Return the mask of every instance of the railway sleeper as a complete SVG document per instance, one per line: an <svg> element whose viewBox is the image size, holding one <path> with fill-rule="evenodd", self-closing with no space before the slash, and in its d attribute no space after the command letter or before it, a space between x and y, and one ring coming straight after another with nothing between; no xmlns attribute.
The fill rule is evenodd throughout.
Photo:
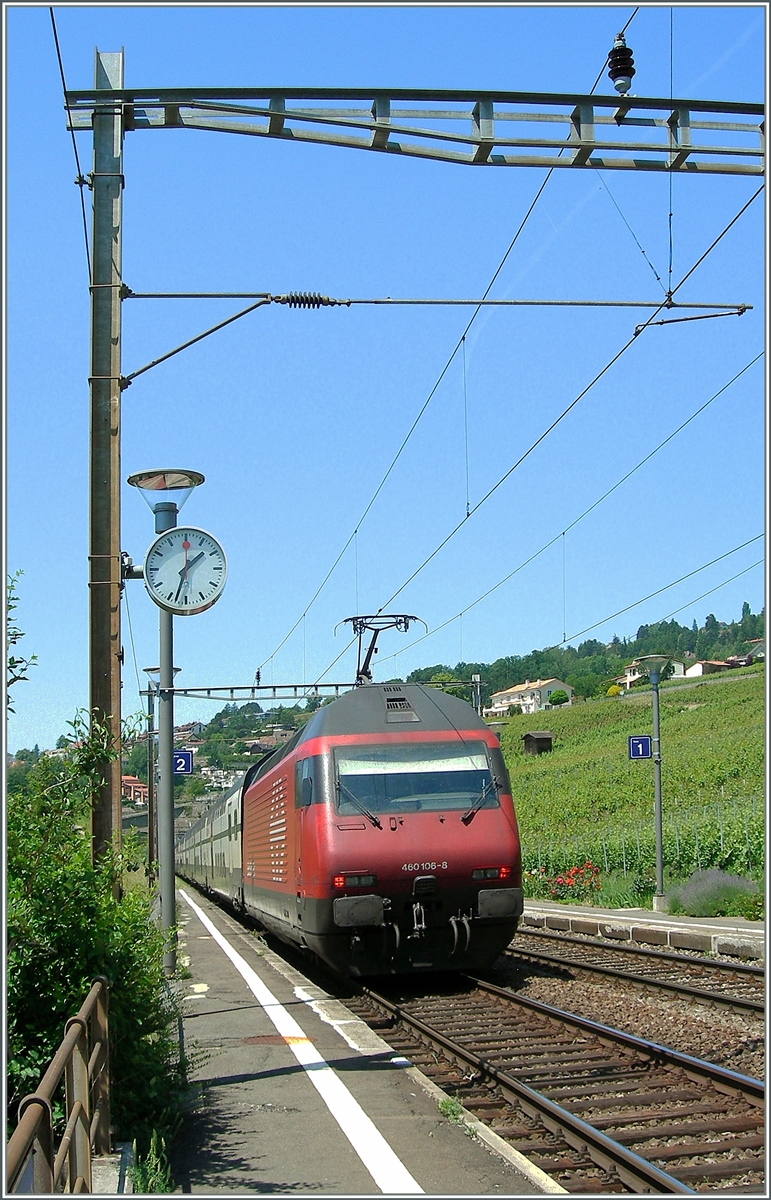
<svg viewBox="0 0 771 1200"><path fill-rule="evenodd" d="M660 1145L637 1148L636 1153L652 1161L668 1161L684 1157L688 1158L707 1155L726 1154L737 1149L756 1150L764 1147L765 1141L763 1136L754 1135L732 1139L725 1139L719 1142L701 1142L681 1143L664 1147Z"/></svg>
<svg viewBox="0 0 771 1200"><path fill-rule="evenodd" d="M711 1163L707 1162L685 1167L670 1167L668 1173L683 1183L688 1181L724 1179L751 1173L764 1175L764 1159L740 1159L729 1164Z"/></svg>
<svg viewBox="0 0 771 1200"><path fill-rule="evenodd" d="M647 1140L653 1136L662 1139L711 1132L717 1133L734 1131L742 1133L751 1128L756 1128L764 1126L764 1117L727 1117L711 1121L691 1122L681 1125L670 1125L658 1126L654 1129L622 1130L613 1135L615 1140L625 1144ZM597 1128L600 1122L593 1122Z"/></svg>
<svg viewBox="0 0 771 1200"><path fill-rule="evenodd" d="M642 1092L622 1098L615 1096L573 1100L566 1096L561 1099L557 1097L550 1097L570 1111L580 1112L593 1109L624 1108L624 1101L640 1105L649 1105L653 1106L669 1101L700 1101L703 1093L688 1089L674 1089L670 1091ZM699 1111L724 1112L726 1106L713 1103L707 1108L699 1107L679 1110L685 1112ZM620 1122L626 1122L632 1118L632 1114L628 1114L618 1111L615 1118ZM642 1113L639 1119L652 1119L658 1116L657 1111L648 1114Z"/></svg>

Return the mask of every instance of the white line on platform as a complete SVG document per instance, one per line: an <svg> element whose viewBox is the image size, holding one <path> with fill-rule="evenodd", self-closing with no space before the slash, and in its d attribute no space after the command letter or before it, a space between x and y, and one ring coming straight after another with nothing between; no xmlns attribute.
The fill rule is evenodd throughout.
<svg viewBox="0 0 771 1200"><path fill-rule="evenodd" d="M318 1053L301 1027L280 1003L260 978L201 909L182 888L178 892L192 909L242 976L280 1035L285 1038L290 1049L308 1076L378 1187L386 1194L423 1194L423 1190L411 1175L377 1128L330 1066Z"/></svg>

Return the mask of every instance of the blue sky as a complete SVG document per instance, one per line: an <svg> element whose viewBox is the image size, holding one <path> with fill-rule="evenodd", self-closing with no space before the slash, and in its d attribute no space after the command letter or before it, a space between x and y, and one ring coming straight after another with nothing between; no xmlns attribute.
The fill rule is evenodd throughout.
<svg viewBox="0 0 771 1200"><path fill-rule="evenodd" d="M646 313L628 309L485 309L472 325L463 357L456 354L397 465L332 577L292 638L271 658L343 548L467 325L471 309L375 307L296 312L276 305L262 309L136 380L123 395L122 477L148 466L191 467L207 476L180 516L220 538L230 562L226 592L212 611L175 623L175 658L187 686L250 683L261 663L264 682L314 682L346 645L340 619L381 607L463 517L472 508L619 350ZM762 358L563 539L560 533L764 349L764 199L762 194L678 294L683 301L754 304L746 315L649 329L399 596L390 611L416 613L435 630L534 554L534 560L485 601L416 646L411 634L384 634L376 677L387 678L433 662L484 661L558 643L566 632L609 640L676 612L678 621L736 618L745 599L758 612L765 602L762 565L697 601L763 556L760 540L671 589L672 582L763 532L765 367ZM339 297L475 297L483 294L544 178L543 169L482 169L198 131L136 131L125 140L124 279L133 290L317 291ZM51 746L88 695L88 289L79 201L48 9L10 5L6 19L7 570L20 571L18 621L39 663L16 691L7 744ZM94 49L125 49L125 86L472 88L586 93L633 7L132 7L87 5L54 9L69 88L92 86ZM492 290L496 297L659 300L667 277L669 180L663 173L555 171ZM673 9L672 90L681 97L759 102L765 94L765 6L709 5ZM756 190L756 178L673 178L673 283L678 282ZM123 307L123 372L133 370L237 309L234 301L129 301ZM636 61L635 94L665 97L670 89L670 8L641 5L626 33ZM136 670L157 661L157 611L140 582L127 583L123 608L124 716L139 709ZM123 486L122 545L140 563L153 536L152 517L135 490ZM177 720L212 716L216 706L179 702ZM356 665L352 649L325 678L349 680ZM90 133L76 138L83 169L91 169ZM612 620L607 617L663 587L669 589Z"/></svg>

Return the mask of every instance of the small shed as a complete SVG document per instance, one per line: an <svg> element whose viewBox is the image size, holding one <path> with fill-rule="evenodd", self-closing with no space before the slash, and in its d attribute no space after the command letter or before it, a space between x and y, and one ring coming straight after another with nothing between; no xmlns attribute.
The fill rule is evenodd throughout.
<svg viewBox="0 0 771 1200"><path fill-rule="evenodd" d="M534 731L523 734L524 749L525 753L536 755L552 751L554 735L550 732L546 731Z"/></svg>

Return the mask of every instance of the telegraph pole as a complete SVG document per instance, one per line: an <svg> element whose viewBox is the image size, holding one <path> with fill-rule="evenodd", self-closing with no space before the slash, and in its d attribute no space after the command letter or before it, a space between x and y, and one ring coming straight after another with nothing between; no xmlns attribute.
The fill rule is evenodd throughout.
<svg viewBox="0 0 771 1200"><path fill-rule="evenodd" d="M90 181L93 193L91 261L90 478L89 590L90 654L90 719L108 724L114 746L120 748L121 676L120 598L121 593L120 496L121 253L123 166L123 107L109 96L113 90L123 88L123 51L111 53L95 50L95 104L93 114L93 171ZM120 757L104 767L102 783L92 813L92 856L95 861L112 843L119 846L121 833Z"/></svg>

